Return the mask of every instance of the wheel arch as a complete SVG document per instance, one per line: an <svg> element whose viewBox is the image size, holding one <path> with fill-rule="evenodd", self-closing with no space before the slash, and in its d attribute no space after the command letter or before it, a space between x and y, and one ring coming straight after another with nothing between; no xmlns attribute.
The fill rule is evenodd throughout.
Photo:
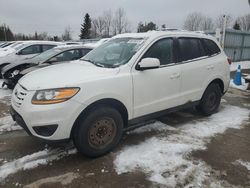
<svg viewBox="0 0 250 188"><path fill-rule="evenodd" d="M125 105L120 101L116 99L110 98L104 98L106 99L101 99L92 103L85 108L79 115L75 121L71 130L71 132L70 137L72 138L73 133L77 126L77 123L80 119L81 118L87 114L91 112L90 111L98 106L102 105L107 106L113 107L114 108L118 110L122 117L124 122L124 126L126 127L128 123L128 111Z"/></svg>
<svg viewBox="0 0 250 188"><path fill-rule="evenodd" d="M207 87L211 85L212 84L218 84L221 90L222 94L224 93L224 87L225 89L224 82L221 80L223 79L217 78L213 80L212 80Z"/></svg>

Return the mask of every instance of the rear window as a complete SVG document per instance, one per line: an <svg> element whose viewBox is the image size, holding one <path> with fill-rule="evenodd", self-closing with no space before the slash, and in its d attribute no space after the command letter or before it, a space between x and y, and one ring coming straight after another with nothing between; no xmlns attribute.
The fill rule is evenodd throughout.
<svg viewBox="0 0 250 188"><path fill-rule="evenodd" d="M207 39L203 39L203 40L207 53L209 56L220 53L221 52L219 47L218 46L214 41Z"/></svg>
<svg viewBox="0 0 250 188"><path fill-rule="evenodd" d="M200 39L196 38L180 38L178 39L179 43L179 47L181 56L180 57L180 61L186 61L191 60L202 57L207 56L204 49Z"/></svg>

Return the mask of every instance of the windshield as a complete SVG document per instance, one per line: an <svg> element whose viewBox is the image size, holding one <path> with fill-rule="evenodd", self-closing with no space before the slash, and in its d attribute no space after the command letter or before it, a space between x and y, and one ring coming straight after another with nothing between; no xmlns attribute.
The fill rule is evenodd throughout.
<svg viewBox="0 0 250 188"><path fill-rule="evenodd" d="M32 58L36 60L33 62L42 63L50 58L54 57L56 55L61 52L61 50L54 48L51 49L46 51L34 57L35 58Z"/></svg>
<svg viewBox="0 0 250 188"><path fill-rule="evenodd" d="M144 42L144 39L140 38L117 38L105 43L99 47L95 49L81 59L82 60L88 61L98 66L111 68L120 66L127 63L140 48Z"/></svg>

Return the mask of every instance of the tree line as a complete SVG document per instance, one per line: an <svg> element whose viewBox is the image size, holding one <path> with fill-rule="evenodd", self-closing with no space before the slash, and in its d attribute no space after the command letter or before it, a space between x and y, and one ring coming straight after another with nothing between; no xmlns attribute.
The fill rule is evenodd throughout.
<svg viewBox="0 0 250 188"><path fill-rule="evenodd" d="M127 32L130 32L130 23L127 18L125 10L122 8L120 8L113 12L110 10L104 11L103 14L97 17L92 19L88 13L85 14L84 20L82 26L81 24L81 29L80 36L79 34L80 39L85 39L101 37L108 37Z"/></svg>
<svg viewBox="0 0 250 188"><path fill-rule="evenodd" d="M83 22L81 26L79 38L82 39L99 38L110 37L120 33L131 32L131 25L126 13L123 8L120 8L115 11L107 10L97 17L92 18L89 13L86 13L84 17ZM20 33L14 34L11 30L7 25L3 24L4 25L0 25L0 41L4 41L6 40L10 41L15 40L42 40L67 41L72 40L72 29L68 25L61 36L49 36L46 32L30 34L29 35ZM217 28L222 28L224 24L224 15L221 15L214 19L199 12L194 12L189 14L185 20L183 25L183 29L193 31L198 31L213 30ZM227 19L226 27L244 31L250 31L250 14L247 14L236 18L234 18L230 15L226 15ZM151 22L139 22L137 28L137 32L146 32L152 30L163 30L167 28L166 23L159 26L155 22L149 21Z"/></svg>
<svg viewBox="0 0 250 188"><path fill-rule="evenodd" d="M200 31L213 30L217 28L223 28L224 22L224 17L226 16L227 20L226 23L226 27L228 28L232 28L236 30L249 31L250 31L250 14L246 14L246 15L235 18L234 18L230 15L222 15L218 16L216 19L212 19L212 18L203 14L199 12L196 12L189 14L184 22L183 30L184 29L192 31Z"/></svg>

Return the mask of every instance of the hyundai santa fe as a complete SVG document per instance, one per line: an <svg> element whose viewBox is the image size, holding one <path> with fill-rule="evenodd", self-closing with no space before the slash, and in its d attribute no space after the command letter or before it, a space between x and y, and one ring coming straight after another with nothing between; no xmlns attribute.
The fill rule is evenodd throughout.
<svg viewBox="0 0 250 188"><path fill-rule="evenodd" d="M145 33L123 34L116 36L106 43L95 49L78 61L71 63L52 66L29 73L20 80L13 91L11 113L14 120L26 130L29 134L42 139L53 141L67 139L73 139L75 145L79 152L90 157L95 157L103 155L112 150L120 141L123 131L145 120L159 117L163 114L184 108L194 106L204 115L210 115L218 111L222 95L228 90L230 77L229 72L230 62L225 54L214 38L208 35L192 32L170 31L154 31Z"/></svg>

